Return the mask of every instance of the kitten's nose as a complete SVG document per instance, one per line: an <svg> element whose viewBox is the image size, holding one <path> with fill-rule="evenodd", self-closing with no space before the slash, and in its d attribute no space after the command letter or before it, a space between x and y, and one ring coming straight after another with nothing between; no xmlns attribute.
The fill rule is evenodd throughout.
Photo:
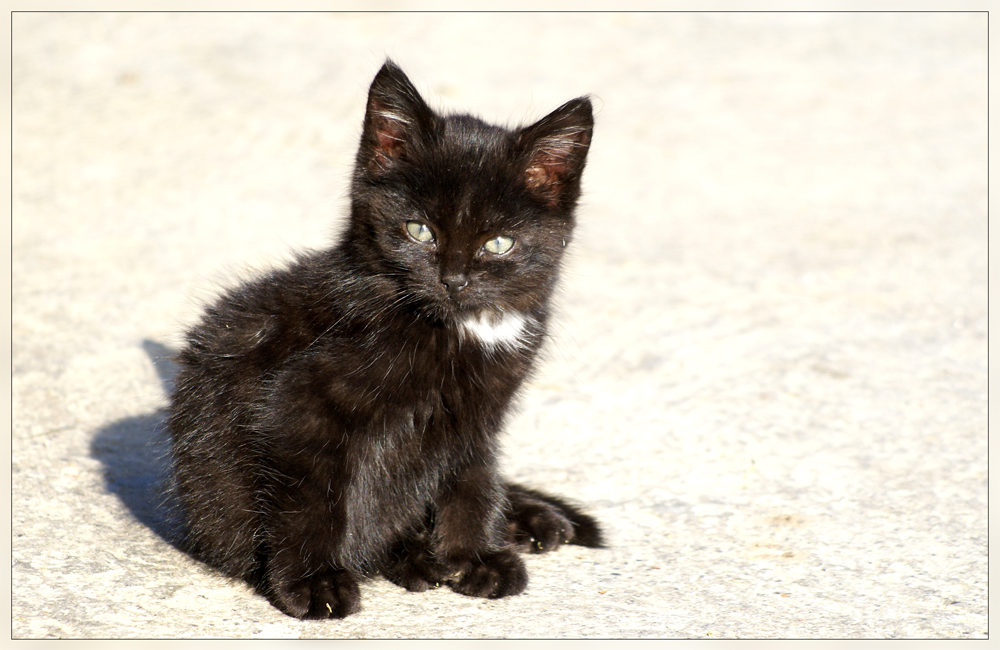
<svg viewBox="0 0 1000 650"><path fill-rule="evenodd" d="M468 284L468 277L463 273L442 276L441 281L451 295L453 296L465 288Z"/></svg>

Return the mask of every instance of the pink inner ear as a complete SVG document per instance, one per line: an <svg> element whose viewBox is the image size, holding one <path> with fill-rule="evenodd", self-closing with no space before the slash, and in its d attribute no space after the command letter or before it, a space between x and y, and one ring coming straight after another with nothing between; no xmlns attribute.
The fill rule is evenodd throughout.
<svg viewBox="0 0 1000 650"><path fill-rule="evenodd" d="M407 119L379 101L373 101L369 109L371 113L371 125L372 133L375 137L375 146L373 147L374 161L378 166L384 169L401 158L406 150L406 130L408 123Z"/></svg>
<svg viewBox="0 0 1000 650"><path fill-rule="evenodd" d="M377 144L374 151L378 164L383 167L387 164L398 159L403 155L405 148L405 124L394 116L387 114L375 114L372 123L373 129Z"/></svg>
<svg viewBox="0 0 1000 650"><path fill-rule="evenodd" d="M557 199L561 183L569 168L570 162L571 147L561 146L553 146L551 142L543 145L532 157L525 171L525 183L529 189L538 191L552 203Z"/></svg>
<svg viewBox="0 0 1000 650"><path fill-rule="evenodd" d="M546 184L548 176L544 166L532 166L527 169L525 173L525 178L527 186L531 189L536 189Z"/></svg>

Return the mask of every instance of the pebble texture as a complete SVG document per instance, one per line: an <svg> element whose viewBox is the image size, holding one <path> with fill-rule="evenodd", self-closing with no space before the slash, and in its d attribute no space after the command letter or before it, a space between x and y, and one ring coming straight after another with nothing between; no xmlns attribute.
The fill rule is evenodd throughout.
<svg viewBox="0 0 1000 650"><path fill-rule="evenodd" d="M987 19L986 13L522 14L17 13L13 14L12 637L378 637L986 638L987 634ZM223 579L176 548L176 525L161 497L169 460L161 425L173 369L165 359L207 299L241 275L287 261L295 248L325 246L340 228L368 85L386 55L395 58L434 106L511 124L537 119L570 98L591 92L598 119L579 220L546 359L509 422L503 463L510 478L571 497L603 521L611 544L606 550L569 548L527 559L531 581L524 595L495 602L466 598L445 589L413 595L381 579L363 585L363 612L342 621L302 622L286 617L244 585Z"/></svg>

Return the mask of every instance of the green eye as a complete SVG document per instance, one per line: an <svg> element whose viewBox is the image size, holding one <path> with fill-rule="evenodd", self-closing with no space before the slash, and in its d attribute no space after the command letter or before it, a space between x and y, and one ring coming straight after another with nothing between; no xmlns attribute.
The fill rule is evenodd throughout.
<svg viewBox="0 0 1000 650"><path fill-rule="evenodd" d="M514 246L514 240L509 237L501 235L488 240L483 245L483 249L490 253L499 254L503 254L509 251Z"/></svg>
<svg viewBox="0 0 1000 650"><path fill-rule="evenodd" d="M434 235L428 226L418 221L408 221L406 224L406 229L409 235L415 240L419 242L429 242L434 239Z"/></svg>

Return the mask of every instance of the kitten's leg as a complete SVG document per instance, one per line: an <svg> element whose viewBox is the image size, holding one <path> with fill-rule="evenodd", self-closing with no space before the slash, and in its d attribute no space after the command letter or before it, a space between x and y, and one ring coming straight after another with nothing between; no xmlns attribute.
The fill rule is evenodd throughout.
<svg viewBox="0 0 1000 650"><path fill-rule="evenodd" d="M349 483L353 474L345 465L344 454L334 454L327 444L342 434L337 420L326 415L332 410L327 395L316 388L330 385L329 373L319 357L307 357L289 365L273 380L260 436L260 457L267 470L261 472L259 490L263 514L264 594L282 611L298 618L342 618L360 609L359 576L344 565L344 557L351 557L345 548L349 517L356 510L349 502ZM368 560L364 550L354 554L361 563Z"/></svg>
<svg viewBox="0 0 1000 650"><path fill-rule="evenodd" d="M504 487L497 481L494 470L483 465L467 469L458 475L444 495L439 499L434 528L435 554L447 572L446 580L451 588L458 593L475 597L498 598L521 593L527 584L527 572L522 561L513 548L504 544Z"/></svg>
<svg viewBox="0 0 1000 650"><path fill-rule="evenodd" d="M595 520L561 499L514 484L506 484L508 506L506 513L508 529L508 540L523 549L536 553L551 551L566 543L590 547L602 547L604 543L601 531Z"/></svg>
<svg viewBox="0 0 1000 650"><path fill-rule="evenodd" d="M357 578L348 570L336 566L332 563L333 547L328 541L329 533L303 523L306 513L299 511L293 522L283 521L277 524L271 535L272 553L267 560L266 575L266 594L275 606L287 614L303 619L342 618L360 610L360 592ZM329 526L329 513L317 513L312 521L323 521ZM284 544L274 545L276 540L283 540Z"/></svg>
<svg viewBox="0 0 1000 650"><path fill-rule="evenodd" d="M321 462L319 456L313 456L308 465L295 468L290 462L277 467L274 476L303 477L297 481L286 478L279 489L271 488L264 518L265 593L276 607L296 618L343 618L360 609L360 595L357 576L337 562L342 553L347 517L350 510L345 498L337 498L338 490L316 476L332 475L332 464Z"/></svg>

